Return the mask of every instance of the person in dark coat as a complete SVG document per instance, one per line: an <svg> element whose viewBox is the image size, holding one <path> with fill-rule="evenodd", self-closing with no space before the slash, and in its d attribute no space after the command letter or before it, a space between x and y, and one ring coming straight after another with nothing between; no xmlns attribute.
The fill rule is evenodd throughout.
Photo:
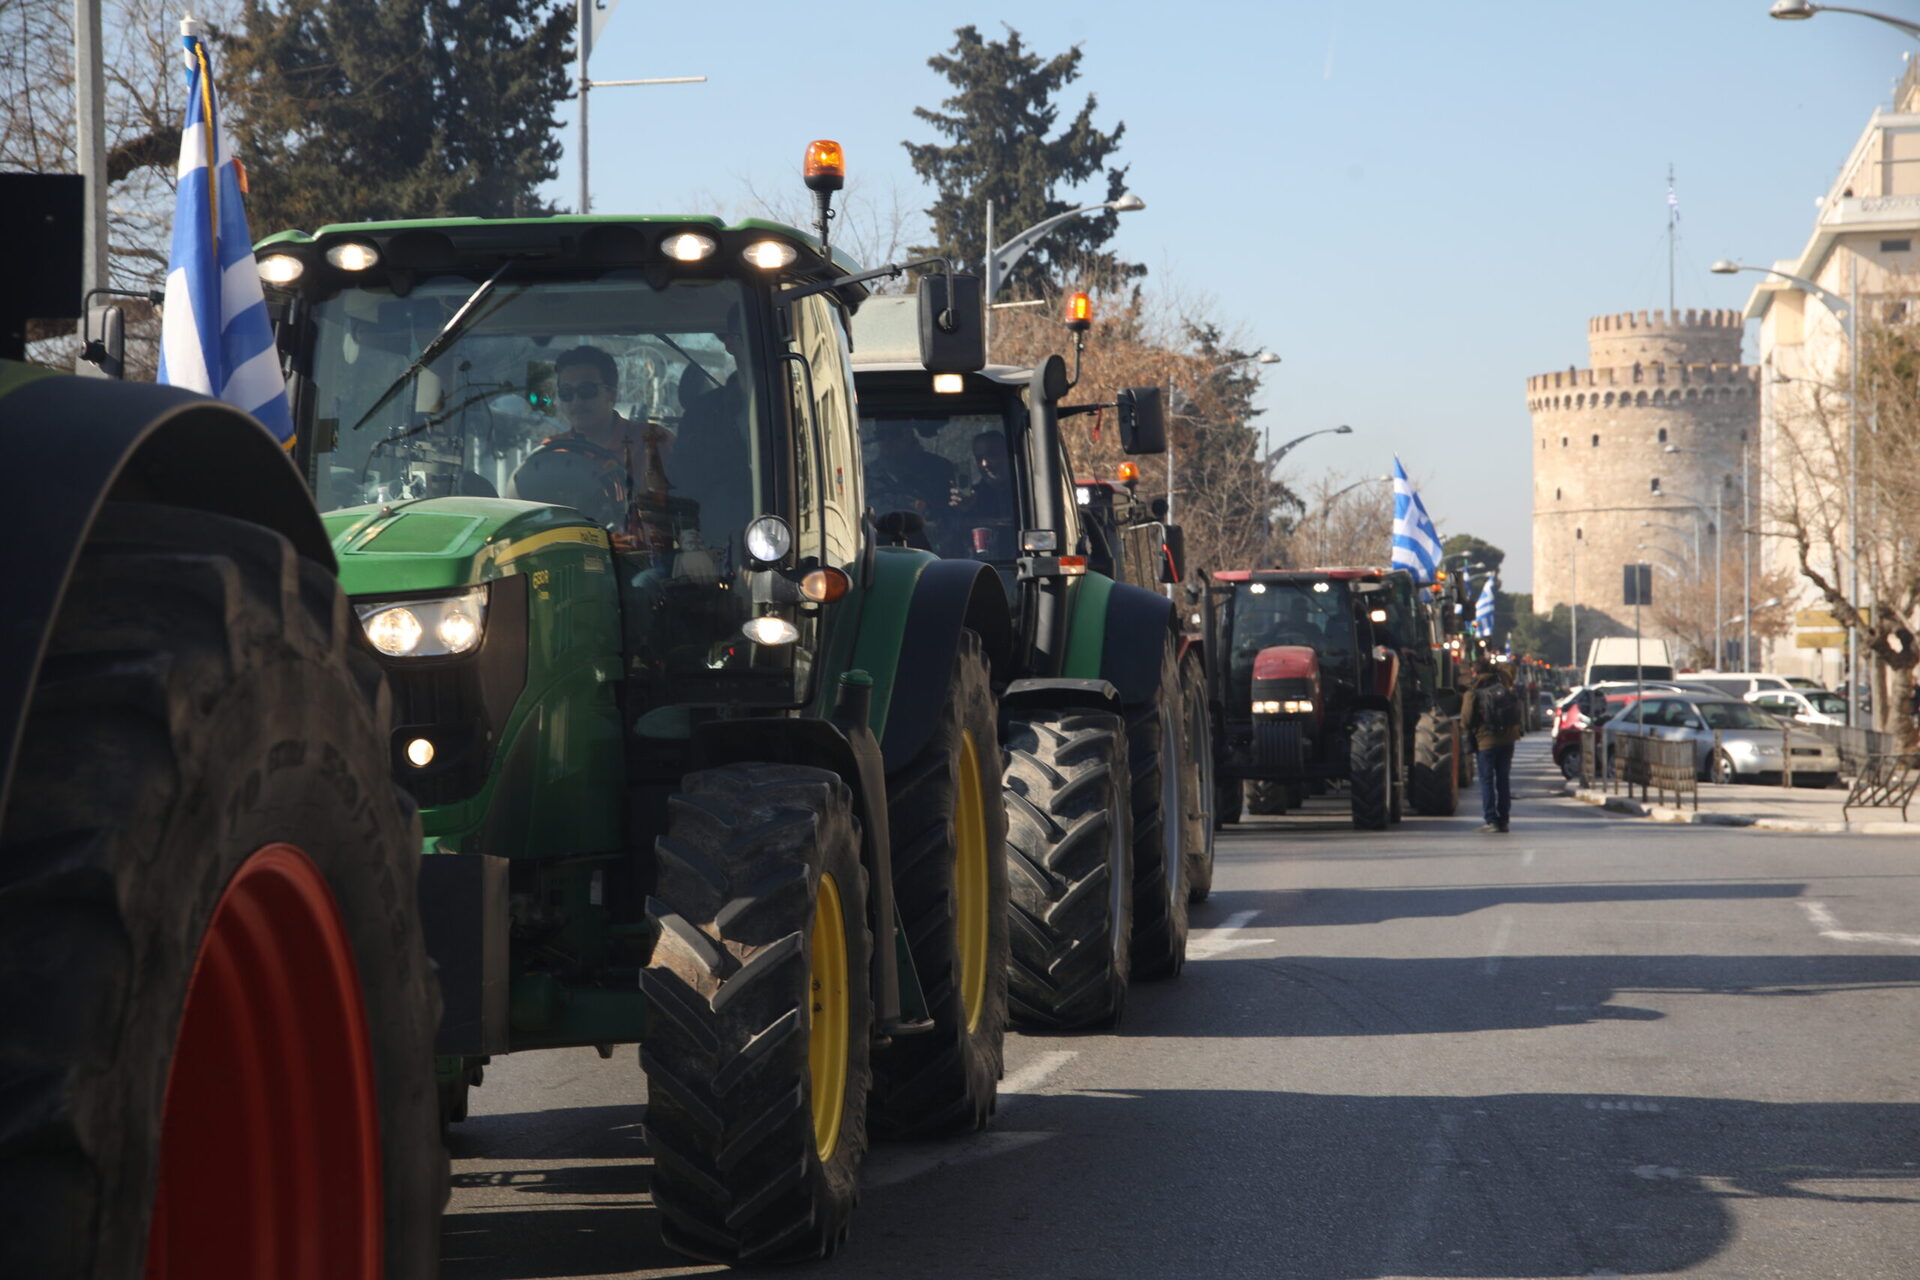
<svg viewBox="0 0 1920 1280"><path fill-rule="evenodd" d="M1462 726L1472 736L1476 750L1484 823L1478 830L1484 833L1506 833L1509 829L1511 806L1511 767L1515 743L1525 734L1523 717L1516 715L1511 726L1502 731L1488 725L1485 710L1489 689L1504 687L1511 699L1514 675L1510 664L1496 664L1486 657L1476 661L1474 682L1464 696L1462 706Z"/></svg>

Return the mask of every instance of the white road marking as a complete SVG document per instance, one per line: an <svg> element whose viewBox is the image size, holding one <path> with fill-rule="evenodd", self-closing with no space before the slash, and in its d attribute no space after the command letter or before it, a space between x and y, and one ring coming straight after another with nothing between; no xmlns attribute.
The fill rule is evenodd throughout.
<svg viewBox="0 0 1920 1280"><path fill-rule="evenodd" d="M1041 1085L1058 1070L1078 1055L1078 1050L1053 1050L1041 1053L1002 1080L997 1091L1001 1096L1037 1093Z"/></svg>
<svg viewBox="0 0 1920 1280"><path fill-rule="evenodd" d="M1512 914L1504 914L1499 918L1494 937L1489 946L1489 953L1483 963L1483 971L1490 976L1497 973L1501 963L1501 953L1505 950L1511 935L1513 924Z"/></svg>
<svg viewBox="0 0 1920 1280"><path fill-rule="evenodd" d="M1276 938L1239 936L1239 931L1260 914L1258 910L1246 910L1232 914L1218 926L1188 938L1187 960L1206 959L1235 948L1275 942Z"/></svg>
<svg viewBox="0 0 1920 1280"><path fill-rule="evenodd" d="M1413 1187L1394 1216L1394 1228L1379 1272L1388 1275L1411 1275L1416 1273L1413 1256L1416 1248L1428 1235L1441 1183L1453 1162L1450 1158L1451 1136L1460 1130L1461 1117L1442 1113L1436 1117L1433 1131L1422 1155Z"/></svg>
<svg viewBox="0 0 1920 1280"><path fill-rule="evenodd" d="M1920 935L1841 930L1833 914L1823 903L1816 901L1800 901L1800 905L1822 937L1844 942L1920 947Z"/></svg>
<svg viewBox="0 0 1920 1280"><path fill-rule="evenodd" d="M1536 855L1536 850L1532 849L1525 849L1522 854L1521 860L1523 866L1532 866Z"/></svg>

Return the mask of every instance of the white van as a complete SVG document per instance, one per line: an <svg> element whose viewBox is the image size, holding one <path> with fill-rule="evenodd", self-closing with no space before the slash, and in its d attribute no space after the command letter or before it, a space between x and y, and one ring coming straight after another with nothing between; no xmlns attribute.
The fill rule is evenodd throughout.
<svg viewBox="0 0 1920 1280"><path fill-rule="evenodd" d="M1585 669L1585 683L1590 684L1602 681L1673 681L1674 664L1666 642L1660 639L1625 637L1595 639L1590 646Z"/></svg>

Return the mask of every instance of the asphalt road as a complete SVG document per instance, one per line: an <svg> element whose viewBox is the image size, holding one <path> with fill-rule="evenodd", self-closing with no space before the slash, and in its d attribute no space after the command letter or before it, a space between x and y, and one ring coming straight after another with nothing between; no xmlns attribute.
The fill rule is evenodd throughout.
<svg viewBox="0 0 1920 1280"><path fill-rule="evenodd" d="M1256 819L1222 837L1214 897L1195 911L1190 965L1175 982L1138 987L1117 1034L1010 1037L999 1118L988 1132L956 1142L875 1148L848 1249L812 1274L840 1277L1535 1277L1665 1275L1872 1279L1920 1276L1920 839L1824 837L1646 824L1557 798L1543 734L1521 745L1513 833L1479 836L1471 803L1453 820L1412 818L1380 837L1355 833L1330 801L1284 819ZM659 1244L640 1122L644 1083L630 1047L603 1062L591 1049L499 1059L452 1139L456 1188L444 1230L444 1276L463 1280L706 1274Z"/></svg>

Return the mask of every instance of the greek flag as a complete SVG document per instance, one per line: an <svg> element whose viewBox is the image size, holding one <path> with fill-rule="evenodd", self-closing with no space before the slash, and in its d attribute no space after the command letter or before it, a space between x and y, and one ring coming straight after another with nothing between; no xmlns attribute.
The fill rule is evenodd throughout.
<svg viewBox="0 0 1920 1280"><path fill-rule="evenodd" d="M1494 631L1496 607L1494 577L1490 574L1485 580L1476 604L1475 622L1478 633L1484 637L1491 637Z"/></svg>
<svg viewBox="0 0 1920 1280"><path fill-rule="evenodd" d="M1394 461L1394 514L1391 567L1411 569L1416 583L1426 584L1434 581L1443 557L1442 547L1435 527L1408 477L1397 455Z"/></svg>
<svg viewBox="0 0 1920 1280"><path fill-rule="evenodd" d="M215 89L206 47L197 35L183 34L189 77L189 97L179 163L175 222L166 285L159 381L215 396L254 414L288 448L293 444L293 426L283 377L260 284L242 202L241 177L220 128Z"/></svg>

